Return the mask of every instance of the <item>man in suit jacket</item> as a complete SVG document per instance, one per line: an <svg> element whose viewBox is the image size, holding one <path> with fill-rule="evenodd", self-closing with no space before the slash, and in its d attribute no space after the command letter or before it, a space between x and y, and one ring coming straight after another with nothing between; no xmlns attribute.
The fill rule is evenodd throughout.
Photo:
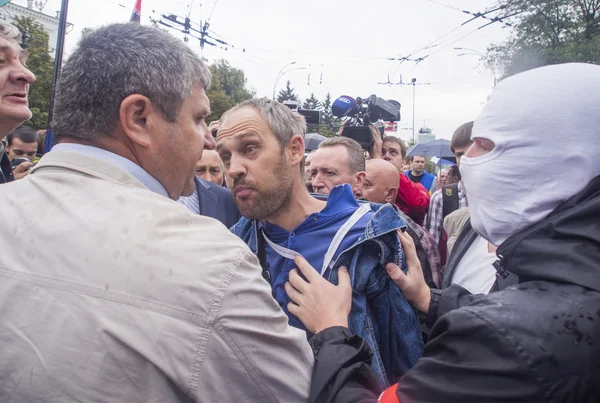
<svg viewBox="0 0 600 403"><path fill-rule="evenodd" d="M0 381L0 401L165 402L300 402L308 398L313 357L304 332L288 327L288 319L272 297L269 284L262 278L258 260L243 242L215 220L192 214L174 200L194 192L194 169L203 149L216 147L204 120L210 113L206 91L211 80L208 68L183 42L159 30L137 24L108 25L84 37L65 64L57 88L52 132L58 144L42 158L27 178L4 185L0 195L0 288L0 346Z"/></svg>
<svg viewBox="0 0 600 403"><path fill-rule="evenodd" d="M241 216L232 196L231 192L227 189L214 183L196 177L194 178L195 192L190 196L183 196L178 201L194 213L217 219L229 228L236 224Z"/></svg>

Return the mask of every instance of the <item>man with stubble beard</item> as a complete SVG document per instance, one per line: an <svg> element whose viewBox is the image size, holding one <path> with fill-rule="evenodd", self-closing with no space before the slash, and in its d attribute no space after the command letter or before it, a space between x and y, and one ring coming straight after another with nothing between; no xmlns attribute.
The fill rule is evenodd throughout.
<svg viewBox="0 0 600 403"><path fill-rule="evenodd" d="M405 222L391 206L373 206L356 200L349 184L334 187L328 195L313 197L306 189L303 178L304 140L306 125L304 118L280 103L266 99L253 99L238 105L225 113L221 119L222 124L217 134L217 149L225 165L227 179L240 212L244 217L231 229L258 255L263 271L263 277L271 284L273 296L289 318L290 325L307 330L294 314L295 308L283 287L290 277L298 276L296 269L298 262L306 260L319 269L321 275L333 283L352 282L353 292L353 308L349 318L352 328L366 338L376 352L372 364L383 385L407 371L421 354L422 344L418 320L402 295L385 274L385 266L382 261L398 261L402 264L402 255L396 231L406 227Z"/></svg>

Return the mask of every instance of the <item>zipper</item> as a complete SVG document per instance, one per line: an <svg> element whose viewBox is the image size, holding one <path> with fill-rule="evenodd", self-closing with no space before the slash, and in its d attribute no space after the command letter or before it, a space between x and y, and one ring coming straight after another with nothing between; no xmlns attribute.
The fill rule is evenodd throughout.
<svg viewBox="0 0 600 403"><path fill-rule="evenodd" d="M493 263L493 265L497 272L497 276L499 276L505 279L509 276L509 272L505 269L504 265L505 259L503 255L499 254L497 254L498 260Z"/></svg>

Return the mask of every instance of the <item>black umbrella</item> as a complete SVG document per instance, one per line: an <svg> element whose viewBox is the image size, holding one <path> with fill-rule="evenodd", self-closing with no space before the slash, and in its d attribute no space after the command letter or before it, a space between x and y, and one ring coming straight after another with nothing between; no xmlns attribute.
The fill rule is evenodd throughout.
<svg viewBox="0 0 600 403"><path fill-rule="evenodd" d="M325 140L327 138L317 133L307 133L305 136L305 150L308 151L316 150L321 142Z"/></svg>
<svg viewBox="0 0 600 403"><path fill-rule="evenodd" d="M408 153L408 156L425 156L442 158L448 160L452 162L456 162L455 157L450 148L450 141L445 139L439 139L425 143L418 144L411 147Z"/></svg>

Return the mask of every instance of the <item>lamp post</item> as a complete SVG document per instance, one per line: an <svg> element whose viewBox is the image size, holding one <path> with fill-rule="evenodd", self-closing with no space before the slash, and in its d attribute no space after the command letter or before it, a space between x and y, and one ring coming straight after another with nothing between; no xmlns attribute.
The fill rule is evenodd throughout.
<svg viewBox="0 0 600 403"><path fill-rule="evenodd" d="M292 65L296 64L296 61L293 61L283 66L277 75L275 81L273 91L272 99L275 100L275 97L276 87L279 80L285 73L282 72L288 67Z"/></svg>
<svg viewBox="0 0 600 403"><path fill-rule="evenodd" d="M413 87L413 105L412 124L412 135L413 145L416 144L415 137L415 96L416 78L412 78L411 82Z"/></svg>
<svg viewBox="0 0 600 403"><path fill-rule="evenodd" d="M45 145L45 151L49 152L53 145L52 133L50 128L52 121L56 84L61 72L63 52L67 23L67 16L69 0L62 0L57 38L56 53L51 91L48 124L48 128L46 132Z"/></svg>
<svg viewBox="0 0 600 403"><path fill-rule="evenodd" d="M492 64L490 59L481 52L474 49L468 48L456 47L453 49L458 50L467 51L473 53L461 53L456 56L458 56L475 55L480 57L486 61L489 68L492 72L494 81L494 87L496 86L497 82L497 78L495 69Z"/></svg>

